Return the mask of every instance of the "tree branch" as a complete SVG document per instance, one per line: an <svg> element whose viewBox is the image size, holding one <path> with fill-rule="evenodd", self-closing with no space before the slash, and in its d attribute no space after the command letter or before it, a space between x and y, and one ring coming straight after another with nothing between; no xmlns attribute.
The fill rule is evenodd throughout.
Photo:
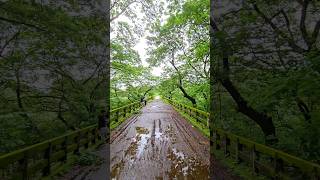
<svg viewBox="0 0 320 180"><path fill-rule="evenodd" d="M4 17L0 17L0 20L3 21L8 22L14 24L19 24L27 26L35 29L41 31L46 31L46 30L35 25L27 23L14 20L5 18Z"/></svg>

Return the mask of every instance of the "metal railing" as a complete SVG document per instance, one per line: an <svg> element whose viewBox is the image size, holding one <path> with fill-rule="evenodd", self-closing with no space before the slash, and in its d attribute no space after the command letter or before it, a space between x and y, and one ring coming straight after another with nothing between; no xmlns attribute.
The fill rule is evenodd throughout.
<svg viewBox="0 0 320 180"><path fill-rule="evenodd" d="M118 122L122 119L124 119L126 118L138 109L139 109L143 106L142 105L140 102L136 102L125 106L111 110L110 113L111 124L113 122Z"/></svg>
<svg viewBox="0 0 320 180"><path fill-rule="evenodd" d="M87 149L91 146L96 144L101 139L99 135L97 125L93 125L88 127L74 131L65 135L61 136L51 139L45 141L34 145L29 146L25 148L0 156L0 179L30 179L30 177L37 179L50 175L53 169L55 169L60 165L67 162L68 159L72 154L79 155L81 149ZM119 119L127 117L142 106L140 102L136 102L119 108L114 109L110 111L110 122L116 121L116 123Z"/></svg>
<svg viewBox="0 0 320 180"><path fill-rule="evenodd" d="M209 113L192 107L185 105L169 99L165 98L162 99L164 99L171 104L177 108L190 116L195 119L196 119L197 122L201 122L202 123L208 127L209 127Z"/></svg>
<svg viewBox="0 0 320 180"><path fill-rule="evenodd" d="M272 178L279 179L320 179L320 167L319 165L302 159L288 154L284 152L269 147L265 145L254 142L250 140L233 134L224 130L216 128L212 128L211 135L211 141L213 145L211 148L212 153L222 151L225 158L233 158L236 163L241 163L247 165L247 167L251 168L253 174L257 174ZM181 110L190 116L190 117L197 118L203 123L209 118L209 113L187 106L175 101L169 99L163 98L172 105Z"/></svg>

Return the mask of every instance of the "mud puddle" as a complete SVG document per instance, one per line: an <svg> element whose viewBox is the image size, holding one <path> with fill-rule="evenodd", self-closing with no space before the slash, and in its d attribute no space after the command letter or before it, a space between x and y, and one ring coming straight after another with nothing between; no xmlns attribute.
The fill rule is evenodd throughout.
<svg viewBox="0 0 320 180"><path fill-rule="evenodd" d="M208 165L205 165L200 162L194 158L192 157L190 158L183 153L183 152L178 150L174 148L170 149L168 149L168 153L167 157L172 163L170 169L168 173L170 179L186 179L184 178L191 179L208 179L209 172L208 171Z"/></svg>

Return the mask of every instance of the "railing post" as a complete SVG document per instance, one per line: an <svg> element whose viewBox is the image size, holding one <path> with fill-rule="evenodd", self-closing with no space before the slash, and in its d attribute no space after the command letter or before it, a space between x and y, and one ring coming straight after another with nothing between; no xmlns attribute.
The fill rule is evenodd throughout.
<svg viewBox="0 0 320 180"><path fill-rule="evenodd" d="M225 133L224 138L224 153L225 157L227 157L231 154L230 153L228 149L228 145L230 145L230 141Z"/></svg>
<svg viewBox="0 0 320 180"><path fill-rule="evenodd" d="M199 114L197 110L195 113L195 118L198 123L199 121L199 119L198 114Z"/></svg>
<svg viewBox="0 0 320 180"><path fill-rule="evenodd" d="M96 136L97 132L96 134L97 129L95 128L94 128L91 133L92 137L91 143L94 144L96 143Z"/></svg>
<svg viewBox="0 0 320 180"><path fill-rule="evenodd" d="M25 152L24 155L23 159L19 160L19 166L18 168L22 175L22 179L25 180L29 179L28 178L28 152Z"/></svg>
<svg viewBox="0 0 320 180"><path fill-rule="evenodd" d="M316 168L317 167L314 167L312 172L311 177L310 175L311 180L319 180L320 178L319 174L317 173L319 173Z"/></svg>
<svg viewBox="0 0 320 180"><path fill-rule="evenodd" d="M251 149L251 157L252 171L254 175L256 172L258 172L257 169L255 161L256 161L257 157L255 145L253 143L253 147Z"/></svg>
<svg viewBox="0 0 320 180"><path fill-rule="evenodd" d="M120 121L119 120L119 110L117 110L116 113L116 122Z"/></svg>
<svg viewBox="0 0 320 180"><path fill-rule="evenodd" d="M220 136L217 132L217 130L214 131L215 133L214 132L215 136L215 148L216 150L220 149L220 146L217 141L220 140Z"/></svg>
<svg viewBox="0 0 320 180"><path fill-rule="evenodd" d="M67 158L67 154L68 154L67 148L68 144L67 145L68 136L65 136L64 140L62 144L62 148L64 151L64 155L61 159L61 161L66 162Z"/></svg>
<svg viewBox="0 0 320 180"><path fill-rule="evenodd" d="M43 176L48 176L51 172L51 161L52 145L50 141L48 148L45 150L44 159L48 160L47 161L47 164L45 168L44 166L43 173L42 171Z"/></svg>
<svg viewBox="0 0 320 180"><path fill-rule="evenodd" d="M283 161L280 159L278 159L278 155L276 152L273 158L275 177L275 179L279 179L279 171L280 173L283 169Z"/></svg>
<svg viewBox="0 0 320 180"><path fill-rule="evenodd" d="M81 136L80 132L80 130L77 134L77 136L75 138L75 142L77 145L76 149L74 150L74 154L75 154L79 155L80 153L80 134Z"/></svg>
<svg viewBox="0 0 320 180"><path fill-rule="evenodd" d="M240 163L239 152L240 147L239 138L236 138L235 147L235 159L236 163Z"/></svg>
<svg viewBox="0 0 320 180"><path fill-rule="evenodd" d="M85 149L88 149L90 140L89 134L89 130L88 129L85 133L86 139L86 143L84 145Z"/></svg>

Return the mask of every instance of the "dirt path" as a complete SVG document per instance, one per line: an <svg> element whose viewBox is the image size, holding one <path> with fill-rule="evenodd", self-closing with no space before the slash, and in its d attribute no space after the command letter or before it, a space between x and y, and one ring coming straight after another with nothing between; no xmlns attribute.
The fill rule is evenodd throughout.
<svg viewBox="0 0 320 180"><path fill-rule="evenodd" d="M210 147L209 140L194 128L185 120L170 106L164 103L160 100L155 100L142 109L141 114L134 116L128 120L117 129L111 133L111 142L110 149L111 153L110 160L111 175L112 179L119 179L123 180L128 179L144 180L155 179L208 179L209 175L209 166L210 156L209 151Z"/></svg>

